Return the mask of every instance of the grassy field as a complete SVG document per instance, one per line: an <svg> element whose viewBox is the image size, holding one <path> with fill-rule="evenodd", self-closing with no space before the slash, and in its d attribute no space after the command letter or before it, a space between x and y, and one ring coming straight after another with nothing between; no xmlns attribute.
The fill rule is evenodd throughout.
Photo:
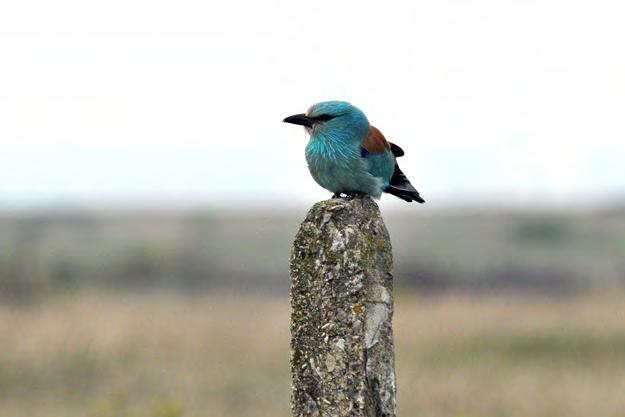
<svg viewBox="0 0 625 417"><path fill-rule="evenodd" d="M228 293L188 296L169 293L96 293L54 298L36 307L0 307L0 416L22 417L177 417L181 416L250 417L289 416L288 319L289 306L286 297L244 296ZM616 296L567 299L442 297L431 298L403 295L396 299L395 329L399 391L399 416L459 417L546 416L588 417L623 416L625 412L625 328L623 299Z"/></svg>
<svg viewBox="0 0 625 417"><path fill-rule="evenodd" d="M160 288L190 290L274 290L285 292L288 288L288 258L293 238L307 210L260 213L123 211L2 214L0 209L0 301L31 302L59 293L96 288L114 290L122 288L143 289ZM450 212L384 213L393 244L397 287L411 288L424 292L443 293L449 291L488 292L516 292L559 295L591 291L624 291L625 284L625 212L610 211L585 212L565 211L543 212L519 212L476 209L458 210Z"/></svg>

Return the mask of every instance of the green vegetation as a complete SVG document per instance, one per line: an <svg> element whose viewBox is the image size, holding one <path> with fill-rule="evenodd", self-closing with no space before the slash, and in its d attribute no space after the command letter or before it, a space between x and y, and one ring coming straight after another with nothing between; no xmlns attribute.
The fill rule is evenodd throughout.
<svg viewBox="0 0 625 417"><path fill-rule="evenodd" d="M268 417L289 415L289 362L288 299L265 296L243 296L233 293L189 296L154 293L82 294L50 300L36 307L0 307L0 332L3 336L3 347L0 351L0 414L15 417L45 416L50 417ZM491 417L561 416L574 417L619 416L625 408L625 321L622 316L622 299L616 297L563 299L442 297L422 298L401 293L396 301L395 330L400 415Z"/></svg>
<svg viewBox="0 0 625 417"><path fill-rule="evenodd" d="M172 213L138 212L98 214L71 213L43 216L0 216L0 298L13 301L35 299L54 293L64 293L87 288L172 288L184 291L221 288L242 288L284 292L288 288L287 265L291 242L304 213L295 213L226 215L222 213ZM591 290L614 290L625 285L625 215L617 213L563 213L459 212L427 216L418 213L409 215L397 213L385 215L393 243L397 285L425 291L524 292L555 295Z"/></svg>
<svg viewBox="0 0 625 417"><path fill-rule="evenodd" d="M245 215L161 213L68 213L45 216L0 216L0 417L272 417L289 415L288 253L303 213ZM621 212L587 213L464 213L385 215L393 243L396 287L395 327L400 415L438 417L575 417L620 416L625 408L625 323L621 299L625 282L625 214Z"/></svg>

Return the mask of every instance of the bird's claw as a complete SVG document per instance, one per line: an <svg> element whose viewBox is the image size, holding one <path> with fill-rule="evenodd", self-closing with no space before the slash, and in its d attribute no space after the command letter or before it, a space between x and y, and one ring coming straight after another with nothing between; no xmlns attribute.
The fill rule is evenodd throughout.
<svg viewBox="0 0 625 417"><path fill-rule="evenodd" d="M360 192L354 192L352 193L348 193L347 195L347 199L352 200L357 199L361 199L365 197L366 195L366 193Z"/></svg>
<svg viewBox="0 0 625 417"><path fill-rule="evenodd" d="M332 196L333 199L337 198L341 199L352 200L357 198L362 199L360 198L365 198L367 194L362 192L348 192L346 193L334 193ZM341 195L344 194L344 197Z"/></svg>

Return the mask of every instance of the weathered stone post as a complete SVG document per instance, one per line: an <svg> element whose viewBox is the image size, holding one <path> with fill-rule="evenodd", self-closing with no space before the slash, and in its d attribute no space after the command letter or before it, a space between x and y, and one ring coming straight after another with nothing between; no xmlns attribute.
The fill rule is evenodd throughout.
<svg viewBox="0 0 625 417"><path fill-rule="evenodd" d="M396 417L395 393L394 350L391 321L393 313L392 280L392 253L390 239L376 203L368 198L356 198L352 200L332 199L315 204L303 222L296 236L290 261L291 291L291 330L292 412L294 417Z"/></svg>

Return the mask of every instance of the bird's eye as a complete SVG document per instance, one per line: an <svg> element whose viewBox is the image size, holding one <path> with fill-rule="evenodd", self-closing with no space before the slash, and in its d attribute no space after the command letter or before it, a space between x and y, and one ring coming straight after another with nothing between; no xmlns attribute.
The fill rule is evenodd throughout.
<svg viewBox="0 0 625 417"><path fill-rule="evenodd" d="M330 120L336 117L336 116L328 114L322 114L312 118L316 121L320 121L322 122Z"/></svg>

